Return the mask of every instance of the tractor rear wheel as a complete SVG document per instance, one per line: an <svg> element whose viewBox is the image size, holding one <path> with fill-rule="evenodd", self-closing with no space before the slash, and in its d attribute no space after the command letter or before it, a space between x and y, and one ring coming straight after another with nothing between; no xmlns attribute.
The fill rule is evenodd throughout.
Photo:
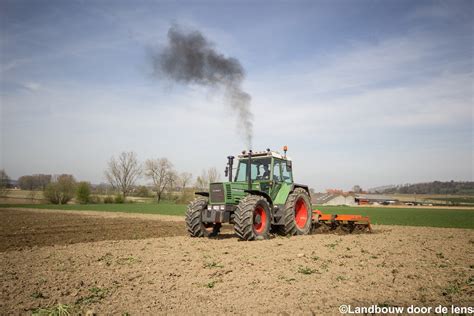
<svg viewBox="0 0 474 316"><path fill-rule="evenodd" d="M269 203L264 197L256 195L248 195L240 201L235 212L234 225L234 229L238 237L243 240L267 239L270 237L271 219L271 209Z"/></svg>
<svg viewBox="0 0 474 316"><path fill-rule="evenodd" d="M312 213L310 197L306 190L297 187L288 197L284 208L284 225L278 226L277 232L282 235L305 235L310 234L312 222Z"/></svg>
<svg viewBox="0 0 474 316"><path fill-rule="evenodd" d="M215 224L211 223L202 223L202 212L207 209L208 199L204 197L197 197L189 204L187 209L185 218L187 230L192 237L210 237L217 236L220 230L221 224L219 223Z"/></svg>

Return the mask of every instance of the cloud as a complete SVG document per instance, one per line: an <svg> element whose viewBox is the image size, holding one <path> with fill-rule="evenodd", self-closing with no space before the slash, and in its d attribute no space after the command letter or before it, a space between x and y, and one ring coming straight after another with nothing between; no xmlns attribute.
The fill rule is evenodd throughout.
<svg viewBox="0 0 474 316"><path fill-rule="evenodd" d="M13 59L7 62L0 64L0 73L2 73L10 71L16 69L16 68L21 66L30 62L32 60L29 58L21 58L19 59Z"/></svg>
<svg viewBox="0 0 474 316"><path fill-rule="evenodd" d="M255 104L263 108L270 107L277 110L268 112L264 124L267 128L274 124L297 124L300 130L332 131L336 128L365 130L376 127L383 131L390 127L411 128L443 126L469 122L472 109L472 85L473 75L469 70L469 57L462 61L450 57L449 42L432 41L428 35L415 34L403 37L391 38L378 42L355 43L349 50L334 56L316 56L311 60L292 65L283 71L279 68L277 73L271 71L251 82L250 90L255 96Z"/></svg>
<svg viewBox="0 0 474 316"><path fill-rule="evenodd" d="M275 139L290 146L291 155L298 163L295 169L301 180L321 190L337 182L339 187L349 188L357 182L365 187L394 183L472 178L472 85L473 79L471 56L459 56L455 45L450 39L436 38L431 34L420 33L388 38L375 42L357 42L337 54L329 56L317 56L253 78L248 88L254 96L256 124L256 143L265 146L268 142L274 146Z"/></svg>
<svg viewBox="0 0 474 316"><path fill-rule="evenodd" d="M26 89L34 92L40 90L42 85L36 82L26 82L21 85Z"/></svg>

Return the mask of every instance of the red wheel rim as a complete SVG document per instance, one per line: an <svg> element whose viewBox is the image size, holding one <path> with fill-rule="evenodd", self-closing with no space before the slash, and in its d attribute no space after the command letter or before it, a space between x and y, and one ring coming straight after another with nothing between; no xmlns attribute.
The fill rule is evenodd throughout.
<svg viewBox="0 0 474 316"><path fill-rule="evenodd" d="M254 231L258 234L262 233L265 229L266 228L267 216L266 212L262 206L258 205L255 209L254 211L253 218L253 225Z"/></svg>
<svg viewBox="0 0 474 316"><path fill-rule="evenodd" d="M299 198L296 203L295 210L295 220L296 226L300 229L301 229L305 228L308 218L308 212L306 204L303 198Z"/></svg>

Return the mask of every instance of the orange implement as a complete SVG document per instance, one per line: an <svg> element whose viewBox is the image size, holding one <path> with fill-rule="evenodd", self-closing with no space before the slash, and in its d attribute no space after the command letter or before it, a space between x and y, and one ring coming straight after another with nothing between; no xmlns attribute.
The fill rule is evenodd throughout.
<svg viewBox="0 0 474 316"><path fill-rule="evenodd" d="M373 232L370 223L370 219L368 216L356 215L343 214L339 215L335 214L324 214L319 210L313 210L313 215L312 217L313 225L315 232L318 228L322 228L322 230L335 230L339 228L345 232L351 233L355 231L361 232L366 230L369 232Z"/></svg>

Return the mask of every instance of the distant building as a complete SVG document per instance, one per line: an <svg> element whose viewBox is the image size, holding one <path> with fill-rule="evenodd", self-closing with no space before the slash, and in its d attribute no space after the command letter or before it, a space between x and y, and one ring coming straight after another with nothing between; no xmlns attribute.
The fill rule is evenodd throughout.
<svg viewBox="0 0 474 316"><path fill-rule="evenodd" d="M311 196L312 200L312 204L317 205L339 206L340 205L352 206L357 205L393 205L400 204L399 200L392 197L378 194L362 194L342 193L336 192L334 194L335 190L331 190L326 193L316 193Z"/></svg>
<svg viewBox="0 0 474 316"><path fill-rule="evenodd" d="M336 194L330 193L317 193L312 196L312 204L323 205L331 205L336 206L341 205L345 205L352 206L357 204L353 195Z"/></svg>
<svg viewBox="0 0 474 316"><path fill-rule="evenodd" d="M373 204L388 205L392 205L399 204L399 200L389 196L387 196L376 194L358 194L356 195L355 196L355 200L356 204L361 205Z"/></svg>

